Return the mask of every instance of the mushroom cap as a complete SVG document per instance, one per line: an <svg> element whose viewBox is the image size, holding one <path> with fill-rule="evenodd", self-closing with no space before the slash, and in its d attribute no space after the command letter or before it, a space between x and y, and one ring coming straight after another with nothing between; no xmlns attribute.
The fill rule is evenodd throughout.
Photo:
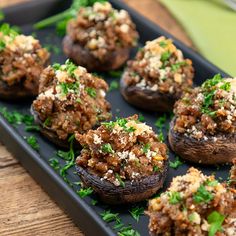
<svg viewBox="0 0 236 236"><path fill-rule="evenodd" d="M118 69L120 67L128 60L131 48L129 47L122 48L118 48L114 51L108 53L104 59L105 60L101 61L93 56L89 50L84 47L83 47L78 43L73 42L73 41L68 35L64 37L63 42L63 49L65 54L77 64L85 67L89 71L106 71Z"/></svg>
<svg viewBox="0 0 236 236"><path fill-rule="evenodd" d="M179 97L175 94L171 94L167 93L168 94L161 93L158 91L154 91L147 89L143 89L134 85L130 86L129 87L125 81L125 74L127 73L124 73L120 81L120 89L121 93L126 101L131 104L142 109L147 110L161 112L168 112L173 110L173 107L175 102L178 98Z"/></svg>
<svg viewBox="0 0 236 236"><path fill-rule="evenodd" d="M198 140L192 137L187 136L174 130L175 119L174 117L170 124L170 127L168 137L171 149L177 154L181 156L182 158L195 163L210 165L216 164L231 163L236 156L236 134L228 135L224 136L220 134L213 136L205 135L208 139L202 139Z"/></svg>
<svg viewBox="0 0 236 236"><path fill-rule="evenodd" d="M29 90L25 88L25 87L20 84L16 84L11 86L8 86L4 81L0 80L0 99L9 100L13 101L18 100L18 99L23 100L27 98L34 97L38 95L38 86L35 86L33 90Z"/></svg>
<svg viewBox="0 0 236 236"><path fill-rule="evenodd" d="M157 174L153 175L134 181L124 181L125 185L124 187L120 186L116 186L107 180L103 180L98 176L91 173L86 169L80 166L76 165L76 169L83 183L87 187L91 187L93 190L100 198L105 203L113 205L126 204L138 202L145 200L150 197L158 191L162 187L167 174L168 168L168 161L166 160L164 164L163 172L157 172Z"/></svg>
<svg viewBox="0 0 236 236"><path fill-rule="evenodd" d="M63 140L59 138L56 132L52 129L43 125L43 123L39 118L39 117L37 113L33 108L33 106L32 105L30 110L32 115L33 115L35 122L39 125L40 129L40 131L44 137L46 137L49 141L62 148L69 148L70 144L69 144L68 140ZM75 145L77 147L81 147L79 143L75 140L74 146Z"/></svg>

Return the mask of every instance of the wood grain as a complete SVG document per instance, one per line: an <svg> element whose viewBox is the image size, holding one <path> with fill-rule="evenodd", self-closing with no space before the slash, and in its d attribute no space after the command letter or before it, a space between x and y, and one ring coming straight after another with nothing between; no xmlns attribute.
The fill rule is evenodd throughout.
<svg viewBox="0 0 236 236"><path fill-rule="evenodd" d="M61 209L57 206L20 165L16 159L10 154L2 144L0 144L0 188L1 192L0 205L0 236L36 236L40 236L55 235L60 236L67 235L71 236L75 235L82 236L81 232ZM174 18L169 13L157 0L123 0L129 5L146 16L148 18L162 27L190 46L194 46L191 41L180 26L176 22ZM28 0L0 0L0 8L25 1Z"/></svg>
<svg viewBox="0 0 236 236"><path fill-rule="evenodd" d="M19 164L13 164L0 170L1 201L0 202L0 235L3 236L9 235L13 236L15 235L19 236L34 235L40 236L43 235L55 235L59 236L68 235L82 235L80 231L62 211L42 190Z"/></svg>

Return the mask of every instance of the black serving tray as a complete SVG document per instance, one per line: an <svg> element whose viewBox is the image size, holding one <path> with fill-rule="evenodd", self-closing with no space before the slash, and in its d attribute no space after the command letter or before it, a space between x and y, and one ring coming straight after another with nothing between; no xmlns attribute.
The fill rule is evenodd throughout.
<svg viewBox="0 0 236 236"><path fill-rule="evenodd" d="M33 133L37 139L40 146L39 152L37 152L30 147L24 139L32 134L24 131L24 127L21 125L12 126L0 115L0 140L6 145L8 149L20 162L31 175L44 189L70 216L83 232L87 235L116 235L117 233L112 227L114 223L105 223L102 219L100 215L104 210L111 209L112 212L118 213L125 225L129 224L143 236L148 235L148 217L142 214L138 223L134 220L129 212L130 206L110 207L99 202L95 207L91 203L91 199L97 199L96 196L92 195L82 199L76 192L80 187L66 183L58 172L53 169L49 164L49 159L53 157L57 148L37 133ZM196 71L195 80L195 84L201 84L205 79L210 78L217 73L221 73L225 77L225 73L179 41L159 27L142 16L119 0L110 0L116 9L122 8L127 10L135 23L140 34L140 47L146 40L151 40L159 36L163 35L174 39L174 43L183 51L184 55L192 60ZM20 26L23 32L27 34L34 32L31 25L39 20L61 11L69 6L72 1L64 0L35 0L30 2L4 9L6 16L5 21L11 24ZM156 119L162 114L144 112L133 107L126 103L122 98L118 89L108 93L107 99L112 103L113 116L124 117L137 113L141 113L145 116L145 121L157 131L155 124ZM42 44L49 43L61 47L61 38L55 35L55 28L48 28L36 32ZM10 111L16 111L24 113L29 113L29 108L32 101L10 103L8 102L0 101L0 107L5 107ZM229 167L225 166L210 167L193 165L208 174L215 172L218 178L227 179ZM163 189L167 187L174 176L186 173L186 171L192 164L185 163L176 170L169 167L168 176ZM68 179L70 183L79 182L79 178L75 173L74 167L68 171ZM60 55L52 54L51 63L58 62L63 63L66 59L62 52ZM114 78L103 73L105 80L110 83ZM174 154L170 151L170 160L174 161ZM140 204L146 207L146 202ZM134 49L132 56L136 53ZM63 164L62 159L59 163ZM167 126L169 120L166 121ZM166 129L164 133L166 137Z"/></svg>

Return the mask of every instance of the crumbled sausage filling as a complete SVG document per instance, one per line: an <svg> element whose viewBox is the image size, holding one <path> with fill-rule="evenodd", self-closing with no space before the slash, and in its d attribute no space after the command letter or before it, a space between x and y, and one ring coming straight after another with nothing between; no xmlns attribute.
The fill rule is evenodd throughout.
<svg viewBox="0 0 236 236"><path fill-rule="evenodd" d="M217 181L214 176L204 176L201 172L194 168L190 168L186 175L175 177L167 191L161 194L160 197L150 200L147 214L150 216L149 227L150 232L156 235L173 235L177 236L188 235L199 235L203 236L212 235L224 235L231 236L236 234L236 193L235 189L227 188L225 184L222 184Z"/></svg>
<svg viewBox="0 0 236 236"><path fill-rule="evenodd" d="M182 91L192 86L193 71L192 62L188 59L184 59L182 52L175 47L171 39L167 39L162 36L152 41L148 41L144 47L139 50L134 60L128 61L128 66L126 70L124 75L125 81L128 86L134 86L138 87L142 89L146 89L163 93L180 95Z"/></svg>
<svg viewBox="0 0 236 236"><path fill-rule="evenodd" d="M138 34L132 21L127 11L123 10L119 10L113 9L109 2L101 3L97 2L91 7L81 8L78 13L77 18L72 20L68 23L67 32L71 39L76 43L78 43L89 50L93 55L95 57L102 61L106 56L106 55L112 51L116 51L118 47L119 48L123 48L132 47L137 44Z"/></svg>
<svg viewBox="0 0 236 236"><path fill-rule="evenodd" d="M20 35L12 29L6 24L3 24L0 29L0 78L6 85L11 86L15 85L19 83L29 90L34 90L38 85L38 80L41 73L47 63L49 58L49 54L46 49L42 48L38 40L35 39L31 36Z"/></svg>
<svg viewBox="0 0 236 236"><path fill-rule="evenodd" d="M109 112L110 108L110 104L106 101L105 97L108 86L105 81L87 72L85 68L79 66L75 66L72 62L67 61L65 65L54 64L53 68L50 66L44 70L40 79L39 95L33 103L33 108L37 113L39 118L43 123L45 127L50 129L57 133L58 137L61 139L66 139L69 134L73 134L76 131L80 133L83 133L97 125L102 121L110 120L111 115Z"/></svg>
<svg viewBox="0 0 236 236"><path fill-rule="evenodd" d="M236 79L222 79L220 75L216 75L215 77L211 79L204 82L202 86L194 89L188 93L185 94L175 105L174 112L176 117L174 129L178 132L193 137L197 139L203 139L207 140L211 136L216 140L218 134L223 136L229 134L234 134L236 130Z"/></svg>
<svg viewBox="0 0 236 236"><path fill-rule="evenodd" d="M123 185L123 181L133 181L163 171L164 163L167 158L167 146L159 141L157 135L153 132L152 128L138 121L138 115L133 116L125 119L126 118L117 119L115 122L111 121L103 124L96 130L89 130L85 135L76 134L76 138L81 144L84 147L80 155L77 159L77 164L88 169L92 173L99 176L103 180L107 180L117 186Z"/></svg>

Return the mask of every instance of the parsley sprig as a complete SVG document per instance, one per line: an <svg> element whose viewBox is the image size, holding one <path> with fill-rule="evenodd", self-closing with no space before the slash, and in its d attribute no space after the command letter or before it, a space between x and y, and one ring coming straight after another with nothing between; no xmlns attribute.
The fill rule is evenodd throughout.
<svg viewBox="0 0 236 236"><path fill-rule="evenodd" d="M58 34L61 35L65 35L66 29L67 24L70 19L74 18L81 7L91 6L96 2L105 2L105 0L73 0L71 6L66 10L53 16L52 16L34 24L34 28L37 29L42 29L52 25L56 24L56 29Z"/></svg>
<svg viewBox="0 0 236 236"><path fill-rule="evenodd" d="M209 231L208 236L214 236L216 233L217 232L222 230L222 225L224 221L225 217L225 216L216 211L213 211L207 218L208 223L210 224L210 228Z"/></svg>
<svg viewBox="0 0 236 236"><path fill-rule="evenodd" d="M129 211L132 217L138 222L141 215L143 215L144 211L144 207L136 206L134 207Z"/></svg>
<svg viewBox="0 0 236 236"><path fill-rule="evenodd" d="M180 193L178 192L170 192L168 193L169 199L170 204L174 205L180 203L182 199Z"/></svg>
<svg viewBox="0 0 236 236"><path fill-rule="evenodd" d="M203 83L201 87L203 91L204 99L201 109L202 113L208 114L210 116L214 117L216 113L216 112L211 109L212 104L213 106L214 101L214 97L216 92L219 88L226 91L230 91L231 87L230 83L225 81L224 80L219 73L211 79L209 79ZM223 83L218 87L217 85L220 83Z"/></svg>
<svg viewBox="0 0 236 236"><path fill-rule="evenodd" d="M75 155L73 147L75 137L73 134L68 140L70 147L68 152L59 151L58 150L57 155L65 160L66 160L66 164L60 169L60 174L65 181L68 182L67 175L67 170L71 168L75 163Z"/></svg>
<svg viewBox="0 0 236 236"><path fill-rule="evenodd" d="M179 169L177 168L183 164L183 163L177 155L175 159L172 163L172 161L169 161L169 163L170 167L174 169Z"/></svg>
<svg viewBox="0 0 236 236"><path fill-rule="evenodd" d="M209 192L203 184L201 184L197 191L193 196L193 198L196 203L200 203L204 202L207 203L213 199L214 198L211 192Z"/></svg>

